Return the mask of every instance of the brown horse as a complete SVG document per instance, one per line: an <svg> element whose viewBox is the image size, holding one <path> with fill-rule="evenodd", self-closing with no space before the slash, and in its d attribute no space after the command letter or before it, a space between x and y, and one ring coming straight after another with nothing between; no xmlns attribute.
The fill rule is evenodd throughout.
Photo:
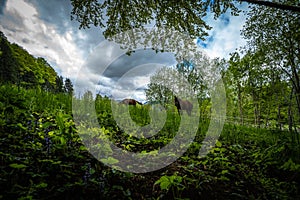
<svg viewBox="0 0 300 200"><path fill-rule="evenodd" d="M120 102L120 103L128 105L132 105L136 106L136 104L142 105L143 104L133 99L125 99Z"/></svg>
<svg viewBox="0 0 300 200"><path fill-rule="evenodd" d="M189 101L187 100L183 100L175 96L174 97L175 105L180 116L180 111L182 110L186 110L186 112L187 112L189 116L191 116L191 112L193 108L193 104Z"/></svg>

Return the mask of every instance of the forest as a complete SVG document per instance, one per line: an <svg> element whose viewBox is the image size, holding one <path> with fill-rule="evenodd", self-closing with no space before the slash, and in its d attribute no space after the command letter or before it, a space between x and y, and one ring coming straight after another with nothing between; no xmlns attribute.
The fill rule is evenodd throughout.
<svg viewBox="0 0 300 200"><path fill-rule="evenodd" d="M285 0L259 5L249 3L246 22L241 31L241 35L247 40L247 44L232 52L229 59L220 58L210 59L201 56L201 61L219 73L224 85L226 105L224 123L218 138L210 137L206 135L212 123L216 120L212 94L200 68L196 68L196 61L184 59L172 68L165 67L150 77L150 82L145 92L149 104L123 105L109 97L87 91L79 97L74 92L74 86L70 77L62 78L44 58L31 55L22 47L17 44L9 42L4 33L0 33L0 199L300 199L300 26L300 2L293 0ZM157 26L162 24L175 27L178 31L186 31L192 36L203 39L207 36L206 30L211 28L200 17L209 9L218 17L230 8L234 16L240 12L234 1L179 1L176 5L167 0L165 4L144 0L140 5L148 8L135 13L125 12L123 8L136 8L136 1L106 1L102 4L97 1L86 1L71 0L73 8L70 19L80 21L80 28L87 28L91 25L107 28L103 33L107 39L119 39L112 37L119 31L126 30L132 26L141 26L151 20L156 20ZM183 77L192 88L192 98L196 100L191 114L186 110L179 111L174 102L174 92L165 86L172 85L183 97L185 90L177 76ZM178 135L191 143L186 145L174 140ZM152 157L155 164L139 162ZM203 156L198 155L205 146L209 151ZM103 9L106 9L107 23L103 23ZM187 13L184 18L174 18L182 13ZM169 147L169 152L162 152L165 146ZM188 135L194 127L195 135ZM136 162L131 162L129 155L134 157ZM155 19L150 17L156 12ZM173 9L178 12L166 12ZM136 126L145 127L139 130ZM154 169L144 171L138 169ZM216 76L212 73L210 79Z"/></svg>

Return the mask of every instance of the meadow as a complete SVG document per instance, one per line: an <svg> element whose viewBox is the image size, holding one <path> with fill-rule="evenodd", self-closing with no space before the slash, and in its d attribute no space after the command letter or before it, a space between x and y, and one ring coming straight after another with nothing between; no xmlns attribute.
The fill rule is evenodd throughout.
<svg viewBox="0 0 300 200"><path fill-rule="evenodd" d="M199 119L199 126L195 138L184 154L173 163L164 168L146 173L133 173L119 171L104 164L118 164L119 160L109 156L99 162L87 149L78 133L81 127L76 124L73 118L72 107L72 97L64 92L56 94L37 89L25 89L12 85L1 85L0 90L0 179L0 199L133 199L300 199L300 144L293 139L287 130L268 129L239 125L226 121L220 137L213 147L206 156L200 158L198 154L209 125L210 119L204 116ZM168 144L177 133L181 119L177 112L172 109L166 111L166 122L157 134L149 138L145 137L138 138L133 135L125 133L118 125L113 115L110 98L98 96L95 102L96 117L100 128L94 128L88 138L106 137L122 150L134 152L148 152L159 149ZM147 106L133 106L129 108L131 118L139 125L147 125L150 121L149 105ZM127 124L121 116L118 123ZM83 120L86 113L79 112ZM97 147L97 142L90 145Z"/></svg>

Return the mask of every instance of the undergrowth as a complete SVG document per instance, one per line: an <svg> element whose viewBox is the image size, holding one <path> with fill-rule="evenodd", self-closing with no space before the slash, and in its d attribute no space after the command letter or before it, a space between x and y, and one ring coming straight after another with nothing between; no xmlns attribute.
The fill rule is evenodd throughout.
<svg viewBox="0 0 300 200"><path fill-rule="evenodd" d="M195 139L183 156L165 168L152 172L137 174L119 171L105 165L93 157L87 150L78 134L78 128L75 124L72 113L72 98L65 94L54 94L36 90L26 90L12 86L0 86L0 94L0 198L7 199L159 199L299 199L300 169L299 144L293 143L288 132L274 130L258 129L229 124L225 124L221 136L214 146L206 156L200 158L198 154L201 143L210 121L202 119ZM166 123L157 135L150 138L142 138L132 137L119 128L113 117L110 100L106 98L98 98L96 102L97 118L100 130L120 148L127 151L138 152L148 152L161 148L170 142L178 130L176 123L180 122L179 114L169 111ZM143 106L131 108L130 113L135 122L146 126L149 122L149 108ZM107 158L111 162L119 162L111 158Z"/></svg>

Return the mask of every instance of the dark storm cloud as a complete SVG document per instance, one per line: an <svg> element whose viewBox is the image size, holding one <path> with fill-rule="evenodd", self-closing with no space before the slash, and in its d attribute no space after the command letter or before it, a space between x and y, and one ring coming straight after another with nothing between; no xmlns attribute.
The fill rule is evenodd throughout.
<svg viewBox="0 0 300 200"><path fill-rule="evenodd" d="M6 4L7 0L0 0L0 15L2 15Z"/></svg>
<svg viewBox="0 0 300 200"><path fill-rule="evenodd" d="M43 0L27 0L24 2L27 2L33 5L39 12L39 18L44 21L50 24L54 24L56 26L56 30L61 34L64 34L67 29L73 25L74 26L78 25L75 21L71 22L70 17L70 13L72 8L69 0Z"/></svg>
<svg viewBox="0 0 300 200"><path fill-rule="evenodd" d="M148 88L145 86L142 87L140 87L135 90L139 91L143 91Z"/></svg>
<svg viewBox="0 0 300 200"><path fill-rule="evenodd" d="M171 65L175 63L175 60L173 54L169 53L155 53L155 51L149 50L139 50L129 56L125 54L123 55L109 66L104 72L103 74L105 77L109 77L116 80L123 76L124 74L133 68L138 66L141 65L149 63L156 63L166 65ZM150 67L142 69L144 74L149 74L154 69Z"/></svg>
<svg viewBox="0 0 300 200"><path fill-rule="evenodd" d="M20 14L17 12L13 11L9 13L4 14L6 15L0 15L1 23L2 27L5 29L10 30L10 31L15 33L17 32L21 32L25 30L24 21L24 20Z"/></svg>
<svg viewBox="0 0 300 200"><path fill-rule="evenodd" d="M25 38L23 38L22 41L23 43L27 43L27 44L31 42L29 39Z"/></svg>
<svg viewBox="0 0 300 200"><path fill-rule="evenodd" d="M38 9L39 13L39 18L47 23L54 25L56 27L56 31L60 34L65 34L65 32L72 30L77 36L76 41L76 45L81 49L86 51L86 57L93 47L103 40L102 31L100 28L92 27L89 29L83 29L79 30L79 23L75 20L71 20L71 14L72 6L70 0L52 0L48 1L34 0L25 0Z"/></svg>
<svg viewBox="0 0 300 200"><path fill-rule="evenodd" d="M126 51L121 49L119 45L113 42L103 41L96 47L85 62L82 68L82 72L79 76L87 77L85 83L89 82L92 85L97 85L97 92L111 96L116 99L119 99L133 97L142 100L145 98L144 94L144 90L147 86L150 80L150 76L158 70L158 68L165 66L175 65L176 61L173 53L157 53L152 50L139 49L134 52L130 56L126 55ZM79 83L78 87L82 87Z"/></svg>

